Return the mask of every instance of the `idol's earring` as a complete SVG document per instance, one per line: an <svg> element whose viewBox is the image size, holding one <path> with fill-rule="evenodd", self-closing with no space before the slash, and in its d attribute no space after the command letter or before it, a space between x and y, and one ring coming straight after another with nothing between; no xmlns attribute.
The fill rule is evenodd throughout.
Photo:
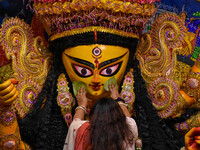
<svg viewBox="0 0 200 150"><path fill-rule="evenodd" d="M68 127L72 121L72 113L71 115L72 107L73 107L75 103L72 95L69 91L68 83L66 78L64 74L63 73L61 74L60 75L58 79L57 88L58 93L57 100L58 105L61 107L61 111L66 123L67 123Z"/></svg>
<svg viewBox="0 0 200 150"><path fill-rule="evenodd" d="M122 99L124 99L126 104L127 104L128 108L128 109L131 113L132 115L133 111L133 104L135 100L134 86L134 82L133 69L131 68L129 72L125 75L125 78L123 82L122 89L120 94Z"/></svg>

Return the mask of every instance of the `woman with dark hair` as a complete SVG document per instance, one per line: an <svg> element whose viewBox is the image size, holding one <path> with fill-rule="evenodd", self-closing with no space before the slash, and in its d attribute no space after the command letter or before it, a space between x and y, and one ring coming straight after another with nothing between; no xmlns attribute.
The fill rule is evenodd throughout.
<svg viewBox="0 0 200 150"><path fill-rule="evenodd" d="M66 141L66 145L63 150L68 150L72 149L79 150L87 150L91 149L98 150L135 150L135 142L138 136L137 126L133 118L132 119L130 114L123 99L121 99L115 84L114 86L112 83L109 87L112 98L103 98L97 101L90 111L89 117L89 121L83 120L85 114L88 101L86 97L85 89L80 89L77 96L78 106L75 113L73 121L69 128L68 135ZM73 145L75 141L75 146Z"/></svg>

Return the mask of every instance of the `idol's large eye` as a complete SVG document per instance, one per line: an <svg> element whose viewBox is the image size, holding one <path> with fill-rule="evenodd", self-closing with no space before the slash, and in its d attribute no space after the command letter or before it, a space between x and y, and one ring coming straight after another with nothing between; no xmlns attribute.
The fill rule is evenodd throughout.
<svg viewBox="0 0 200 150"><path fill-rule="evenodd" d="M92 72L89 68L88 70L88 68L73 64L72 65L72 66L76 74L81 77L88 77L94 74Z"/></svg>
<svg viewBox="0 0 200 150"><path fill-rule="evenodd" d="M116 64L105 68L100 71L100 75L105 76L112 76L116 74L119 70L121 66L122 62Z"/></svg>

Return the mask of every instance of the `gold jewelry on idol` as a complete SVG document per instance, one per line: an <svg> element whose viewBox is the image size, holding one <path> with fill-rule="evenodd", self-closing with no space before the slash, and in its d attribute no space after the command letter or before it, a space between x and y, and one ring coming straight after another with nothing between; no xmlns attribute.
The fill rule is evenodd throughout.
<svg viewBox="0 0 200 150"><path fill-rule="evenodd" d="M134 82L133 69L131 68L129 72L125 75L125 78L123 82L122 89L120 94L122 99L125 100L125 104L127 104L129 112L133 113L133 104L135 100L134 86Z"/></svg>
<svg viewBox="0 0 200 150"><path fill-rule="evenodd" d="M57 101L58 105L61 107L61 111L66 123L67 123L68 127L69 125L72 121L72 115L71 111L73 106L74 106L75 103L73 97L69 91L68 83L66 78L64 74L63 73L61 74L60 75L58 79L57 88L58 92Z"/></svg>

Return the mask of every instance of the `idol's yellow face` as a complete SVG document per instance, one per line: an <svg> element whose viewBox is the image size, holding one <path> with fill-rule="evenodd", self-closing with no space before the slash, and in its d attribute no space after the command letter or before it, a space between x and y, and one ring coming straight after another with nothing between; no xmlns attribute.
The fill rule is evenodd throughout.
<svg viewBox="0 0 200 150"><path fill-rule="evenodd" d="M128 48L125 48L117 46L102 45L96 44L92 44L94 45L88 45L78 46L71 48L66 49L63 53L62 56L62 60L63 62L68 75L71 81L80 81L84 82L87 86L88 91L87 93L87 97L93 100L109 96L109 92L105 92L104 86L105 82L110 78L114 76L119 86L120 83L123 78L126 68L129 56L129 52Z"/></svg>

